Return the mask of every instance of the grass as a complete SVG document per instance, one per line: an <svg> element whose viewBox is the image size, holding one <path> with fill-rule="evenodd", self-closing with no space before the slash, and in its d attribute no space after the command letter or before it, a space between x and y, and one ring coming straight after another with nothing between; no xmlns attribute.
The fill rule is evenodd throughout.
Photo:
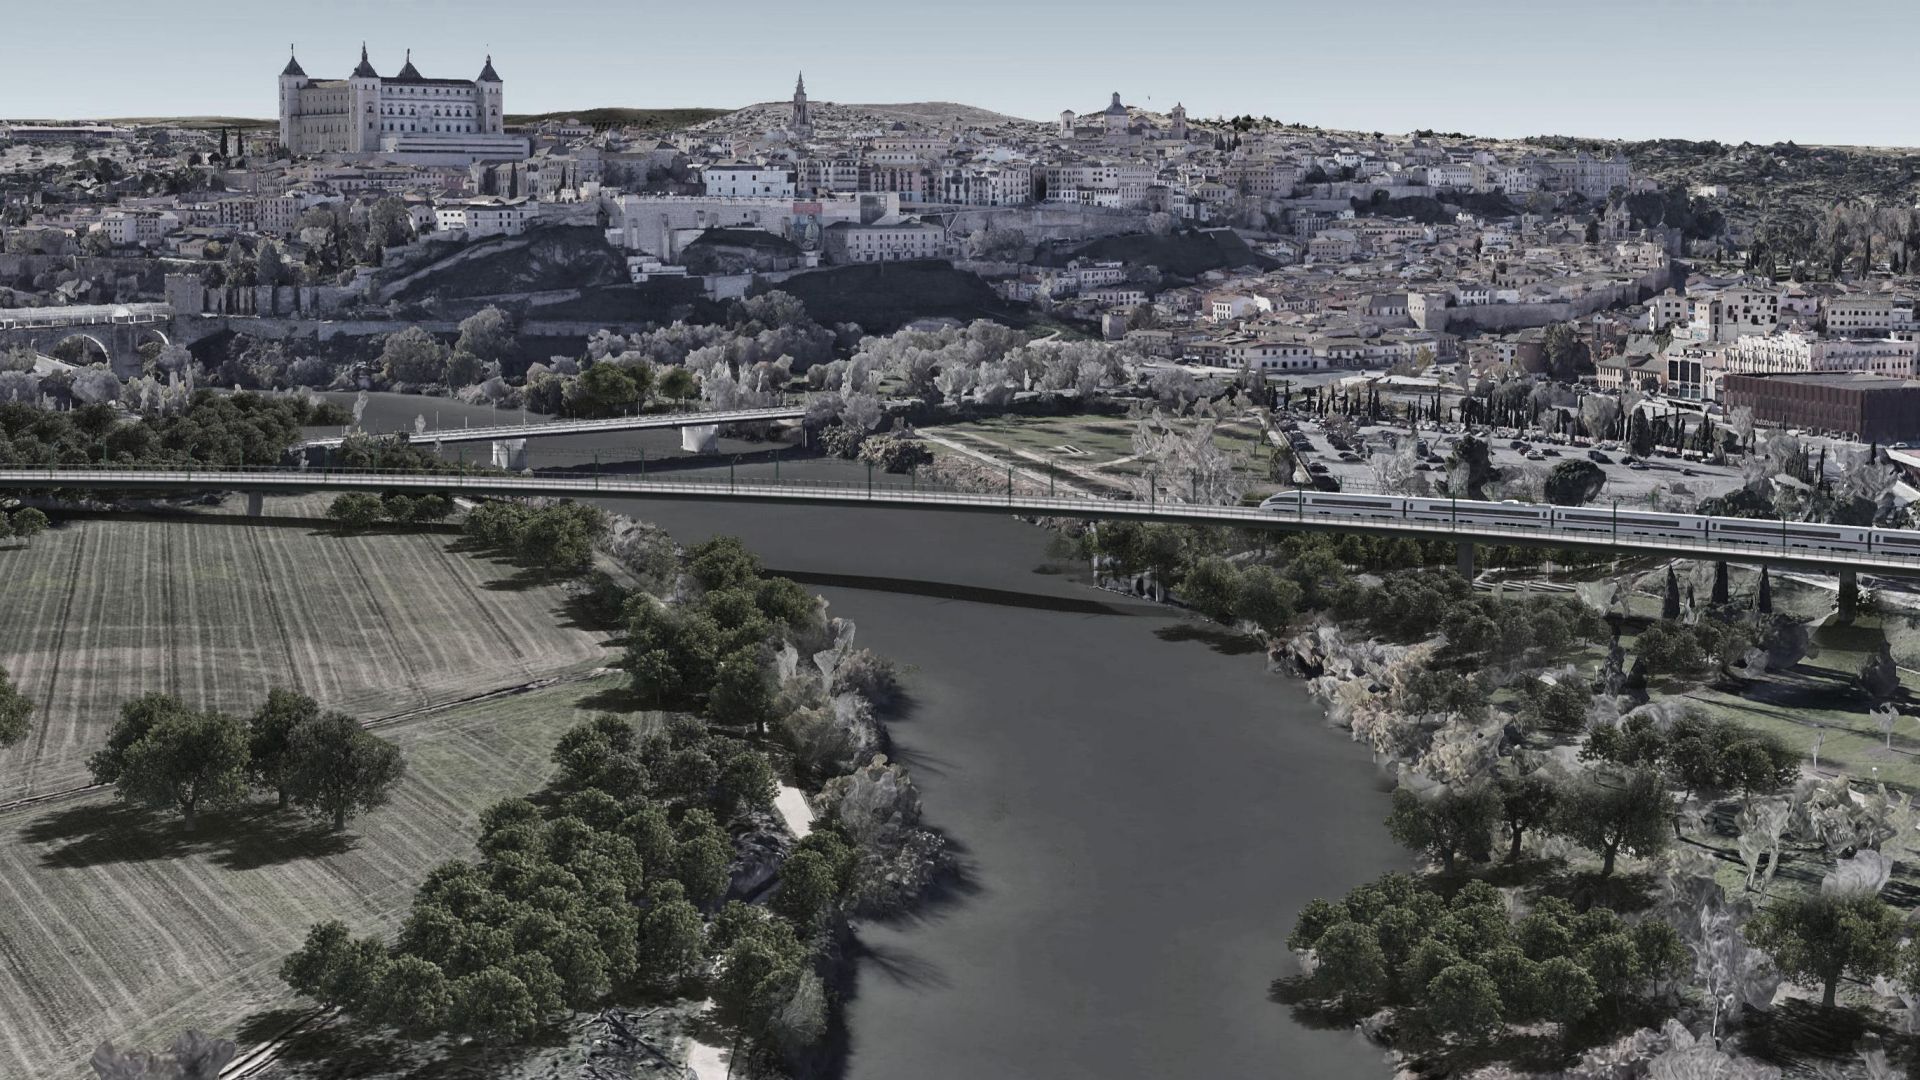
<svg viewBox="0 0 1920 1080"><path fill-rule="evenodd" d="M102 793L0 815L0 902L11 914L0 922L0 1015L0 1077L89 1077L85 1060L103 1038L122 1046L161 1046L188 1027L255 1040L276 1034L279 1016L310 1009L282 986L276 968L313 922L339 918L363 933L395 930L421 877L437 862L470 856L478 811L495 800L535 790L550 776L549 754L560 733L623 681L617 676L601 676L464 705L382 730L400 746L409 769L390 804L353 822L346 834L333 834L263 803L205 818L194 833L183 833L174 818L129 809Z"/></svg>
<svg viewBox="0 0 1920 1080"><path fill-rule="evenodd" d="M431 533L340 536L297 525L241 525L230 516L204 520L91 520L68 523L37 538L31 547L0 547L0 662L36 706L29 738L0 754L0 803L87 784L86 757L100 746L122 702L147 690L167 690L198 706L247 713L275 686L291 686L362 718L385 716L523 683L597 663L604 654L603 635L568 624L563 594L550 586L525 584L517 569L457 554L458 537Z"/></svg>
<svg viewBox="0 0 1920 1080"><path fill-rule="evenodd" d="M973 437L975 446L982 439L1004 449L997 457L1030 465L1032 460L1021 458L1016 451L1027 451L1079 469L1095 470L1122 478L1143 475L1147 466L1133 459L1136 422L1122 417L1085 415L1049 417L1001 416L942 426L937 430ZM1241 474L1253 488L1270 488L1267 460L1258 429L1250 425L1228 422L1215 428L1214 443L1224 451L1243 455ZM1068 446L1081 453L1062 452Z"/></svg>

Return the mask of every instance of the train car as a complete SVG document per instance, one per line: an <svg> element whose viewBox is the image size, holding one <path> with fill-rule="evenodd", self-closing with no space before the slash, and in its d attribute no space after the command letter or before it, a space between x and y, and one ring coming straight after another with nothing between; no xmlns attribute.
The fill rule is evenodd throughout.
<svg viewBox="0 0 1920 1080"><path fill-rule="evenodd" d="M1760 519L1715 518L1711 520L1710 534L1717 542L1753 548L1780 551L1802 550L1865 553L1873 550L1873 533L1896 533L1899 530L1876 530L1860 527L1804 522L1783 522Z"/></svg>
<svg viewBox="0 0 1920 1080"><path fill-rule="evenodd" d="M1454 524L1479 524L1490 528L1513 529L1548 529L1551 523L1551 506L1510 502L1492 502L1424 497L1406 498L1408 519L1416 522Z"/></svg>
<svg viewBox="0 0 1920 1080"><path fill-rule="evenodd" d="M1399 521L1405 519L1404 499L1393 496L1362 495L1333 492L1307 492L1290 491L1278 493L1262 502L1261 509L1271 512L1299 516L1339 517L1360 520Z"/></svg>
<svg viewBox="0 0 1920 1080"><path fill-rule="evenodd" d="M1894 556L1902 556L1920 559L1920 531L1895 529L1877 528L1867 530L1869 548L1873 553Z"/></svg>
<svg viewBox="0 0 1920 1080"><path fill-rule="evenodd" d="M1557 531L1642 540L1668 540L1685 543L1703 543L1707 536L1709 519L1701 516L1595 507L1554 507L1553 512L1554 527Z"/></svg>

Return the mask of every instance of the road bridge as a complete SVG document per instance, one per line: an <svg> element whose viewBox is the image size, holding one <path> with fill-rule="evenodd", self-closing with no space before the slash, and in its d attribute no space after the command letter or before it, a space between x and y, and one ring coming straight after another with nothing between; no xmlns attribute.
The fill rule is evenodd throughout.
<svg viewBox="0 0 1920 1080"><path fill-rule="evenodd" d="M1920 556L1875 552L1830 552L1782 545L1778 550L1712 540L1682 541L1637 536L1496 525L1479 520L1422 521L1325 515L1299 516L1252 507L1109 499L1081 494L1020 494L1010 484L1005 492L952 491L868 476L866 483L742 479L658 479L623 473L424 473L392 471L279 468L149 468L110 466L62 466L47 468L0 468L0 490L153 491L182 493L225 489L249 494L249 513L260 513L262 495L324 491L433 492L473 497L524 496L714 501L776 506L858 507L1222 526L1287 531L1353 533L1453 542L1459 547L1461 571L1472 574L1474 545L1515 545L1586 550L1622 556L1648 556L1770 565L1837 575L1845 595L1859 572L1920 578Z"/></svg>
<svg viewBox="0 0 1920 1080"><path fill-rule="evenodd" d="M487 442L641 430L720 426L741 423L768 422L803 419L806 413L805 406L781 406L757 409L649 414L589 420L563 420L476 427L449 428L404 433L411 442L420 444L437 443L445 444ZM344 435L308 439L299 445L306 448L339 448L348 436Z"/></svg>

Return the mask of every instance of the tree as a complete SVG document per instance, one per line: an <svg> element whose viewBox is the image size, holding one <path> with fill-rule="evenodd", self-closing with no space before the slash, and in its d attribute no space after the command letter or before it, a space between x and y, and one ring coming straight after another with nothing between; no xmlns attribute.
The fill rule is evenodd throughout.
<svg viewBox="0 0 1920 1080"><path fill-rule="evenodd" d="M1547 364L1547 373L1557 381L1571 384L1581 375L1591 373L1593 368L1588 347L1581 339L1577 327L1569 323L1560 323L1547 327L1543 342L1543 350Z"/></svg>
<svg viewBox="0 0 1920 1080"><path fill-rule="evenodd" d="M1233 589L1233 613L1239 619L1251 623L1270 636L1280 635L1294 616L1301 598L1301 589L1292 581L1282 577L1269 566L1252 566L1241 573Z"/></svg>
<svg viewBox="0 0 1920 1080"><path fill-rule="evenodd" d="M1354 1009L1368 1009L1376 1006L1391 987L1391 975L1387 957L1373 928L1356 923L1342 921L1319 935L1313 946L1317 964L1312 977L1317 989L1327 996L1341 998Z"/></svg>
<svg viewBox="0 0 1920 1080"><path fill-rule="evenodd" d="M642 394L639 384L628 370L614 363L601 361L586 370L579 378L575 387L576 412L586 416L616 416L626 413L639 403Z"/></svg>
<svg viewBox="0 0 1920 1080"><path fill-rule="evenodd" d="M668 881L649 889L649 903L640 920L637 972L641 982L664 991L669 990L698 970L705 946L705 926L698 909L685 899L678 882Z"/></svg>
<svg viewBox="0 0 1920 1080"><path fill-rule="evenodd" d="M1789 978L1821 984L1823 1006L1834 1007L1838 980L1844 973L1866 982L1895 968L1903 922L1899 913L1874 894L1830 895L1825 893L1775 901L1750 921L1746 932L1751 942L1771 954L1777 966Z"/></svg>
<svg viewBox="0 0 1920 1080"><path fill-rule="evenodd" d="M1457 1036L1474 1039L1501 1025L1501 1000L1498 986L1489 972L1479 965L1462 961L1445 968L1428 983L1426 994L1428 1015L1439 1029Z"/></svg>
<svg viewBox="0 0 1920 1080"><path fill-rule="evenodd" d="M1519 717L1531 728L1563 732L1579 732L1587 726L1593 694L1573 678L1564 678L1552 684L1535 681L1526 686L1519 710Z"/></svg>
<svg viewBox="0 0 1920 1080"><path fill-rule="evenodd" d="M348 492L337 496L328 506L326 516L337 523L343 532L354 532L361 531L380 521L385 516L386 506L378 496L363 492Z"/></svg>
<svg viewBox="0 0 1920 1080"><path fill-rule="evenodd" d="M525 1041L538 1031L544 1020L537 1010L537 1004L526 983L502 967L490 966L454 981L450 989L449 1026L455 1031L492 1044L510 1044Z"/></svg>
<svg viewBox="0 0 1920 1080"><path fill-rule="evenodd" d="M447 363L447 350L428 332L416 325L387 336L379 359L385 379L390 382L420 385L435 384L444 381Z"/></svg>
<svg viewBox="0 0 1920 1080"><path fill-rule="evenodd" d="M1728 574L1728 564L1723 560L1715 561L1713 582L1710 594L1710 602L1716 606L1727 604L1730 599Z"/></svg>
<svg viewBox="0 0 1920 1080"><path fill-rule="evenodd" d="M128 801L180 810L187 830L193 829L199 809L235 805L247 794L248 737L243 723L219 712L198 712L179 707L166 712L123 751L114 782L120 797Z"/></svg>
<svg viewBox="0 0 1920 1080"><path fill-rule="evenodd" d="M256 784L276 793L280 808L288 807L294 766L293 740L296 729L319 716L319 706L313 699L294 691L274 687L269 693L267 701L248 719L250 769Z"/></svg>
<svg viewBox="0 0 1920 1080"><path fill-rule="evenodd" d="M1423 797L1403 787L1395 791L1387 824L1390 835L1402 845L1440 859L1446 872L1451 872L1459 855L1480 863L1490 857L1490 832L1500 813L1500 802L1491 790L1481 784L1462 788L1446 787L1431 797Z"/></svg>
<svg viewBox="0 0 1920 1080"><path fill-rule="evenodd" d="M775 911L788 918L804 930L813 928L838 897L841 885L840 869L828 855L818 850L804 849L793 852L781 865L779 871L779 889L770 904Z"/></svg>
<svg viewBox="0 0 1920 1080"><path fill-rule="evenodd" d="M454 349L475 358L482 364L504 364L514 356L515 340L512 327L506 314L498 307L491 305L461 321Z"/></svg>
<svg viewBox="0 0 1920 1080"><path fill-rule="evenodd" d="M13 535L26 541L30 547L33 538L48 528L49 524L47 516L38 508L26 507L12 514L11 525Z"/></svg>
<svg viewBox="0 0 1920 1080"><path fill-rule="evenodd" d="M1662 613L1662 618L1669 621L1679 619L1681 612L1680 593L1676 574L1670 565L1666 573Z"/></svg>
<svg viewBox="0 0 1920 1080"><path fill-rule="evenodd" d="M404 203L396 197L386 196L376 201L368 211L367 226L367 242L370 248L376 249L404 245L409 241L414 230L411 217ZM376 253L374 258L367 261L374 262L378 259Z"/></svg>
<svg viewBox="0 0 1920 1080"><path fill-rule="evenodd" d="M1607 481L1606 473L1599 466L1589 460L1570 458L1557 462L1547 475L1543 492L1547 501L1556 505L1573 506L1583 505L1597 496Z"/></svg>
<svg viewBox="0 0 1920 1080"><path fill-rule="evenodd" d="M1761 614L1771 614L1773 609L1771 597L1770 575L1767 567L1763 565L1758 587L1756 603L1756 610Z"/></svg>
<svg viewBox="0 0 1920 1080"><path fill-rule="evenodd" d="M1454 496L1481 499L1485 497L1484 486L1495 478L1497 472L1492 464L1490 448L1485 441L1472 435L1464 435L1455 445L1448 458L1448 492Z"/></svg>
<svg viewBox="0 0 1920 1080"><path fill-rule="evenodd" d="M1593 977L1571 957L1557 956L1541 962L1534 970L1533 998L1536 1011L1543 1018L1566 1025L1577 1021L1591 1012L1598 1003L1599 990Z"/></svg>
<svg viewBox="0 0 1920 1080"><path fill-rule="evenodd" d="M1510 839L1508 861L1517 862L1521 856L1524 833L1545 827L1550 823L1557 801L1557 788L1549 778L1537 772L1524 776L1502 776L1495 783L1495 792L1500 801L1500 819Z"/></svg>
<svg viewBox="0 0 1920 1080"><path fill-rule="evenodd" d="M411 1035L425 1035L441 1029L446 1025L452 1001L448 980L441 967L420 957L405 954L394 957L384 971L379 984L366 1007L369 1018Z"/></svg>
<svg viewBox="0 0 1920 1080"><path fill-rule="evenodd" d="M0 667L0 748L17 744L30 730L30 717L34 707L33 702L15 687L4 667Z"/></svg>
<svg viewBox="0 0 1920 1080"><path fill-rule="evenodd" d="M399 747L364 730L356 719L339 712L329 712L299 725L292 732L287 774L291 802L317 816L331 820L333 830L343 831L349 816L376 808L385 802L391 789L405 773Z"/></svg>
<svg viewBox="0 0 1920 1080"><path fill-rule="evenodd" d="M1187 603L1202 614L1215 619L1225 619L1232 615L1238 579L1231 564L1216 556L1207 556L1195 563L1185 576L1181 590ZM1114 531L1112 526L1104 526L1102 532Z"/></svg>
<svg viewBox="0 0 1920 1080"><path fill-rule="evenodd" d="M1558 791L1558 806L1552 824L1553 831L1602 855L1602 878L1612 875L1619 853L1645 858L1658 854L1667 846L1667 826L1673 803L1658 773L1643 769L1631 773L1624 784L1613 785L1591 776L1574 782Z"/></svg>
<svg viewBox="0 0 1920 1080"><path fill-rule="evenodd" d="M677 403L683 403L698 393L698 384L693 375L683 366L676 365L668 368L659 380L659 394Z"/></svg>

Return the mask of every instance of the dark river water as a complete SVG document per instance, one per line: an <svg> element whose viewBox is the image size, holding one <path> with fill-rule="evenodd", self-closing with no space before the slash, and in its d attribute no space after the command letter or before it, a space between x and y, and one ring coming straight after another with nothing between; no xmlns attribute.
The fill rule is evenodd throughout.
<svg viewBox="0 0 1920 1080"><path fill-rule="evenodd" d="M848 1012L853 1080L980 1080L995 1077L1141 1079L1387 1076L1382 1056L1350 1033L1305 1030L1266 997L1268 982L1289 968L1284 939L1299 908L1311 897L1333 895L1406 862L1381 827L1387 804L1365 752L1325 724L1298 684L1266 672L1264 658L1166 610L1093 589L1067 575L1044 573L1046 533L1007 517L921 512L611 501L609 507L660 524L686 543L724 532L745 538L771 569L795 575L859 625L857 641L905 665L911 706L889 723L898 758L915 774L931 825L954 839L965 869L963 885L906 922L860 928L866 950ZM786 466L794 475L864 477L864 469L817 461ZM646 437L660 455L678 447L672 435ZM764 464L741 466L743 476L772 471Z"/></svg>

